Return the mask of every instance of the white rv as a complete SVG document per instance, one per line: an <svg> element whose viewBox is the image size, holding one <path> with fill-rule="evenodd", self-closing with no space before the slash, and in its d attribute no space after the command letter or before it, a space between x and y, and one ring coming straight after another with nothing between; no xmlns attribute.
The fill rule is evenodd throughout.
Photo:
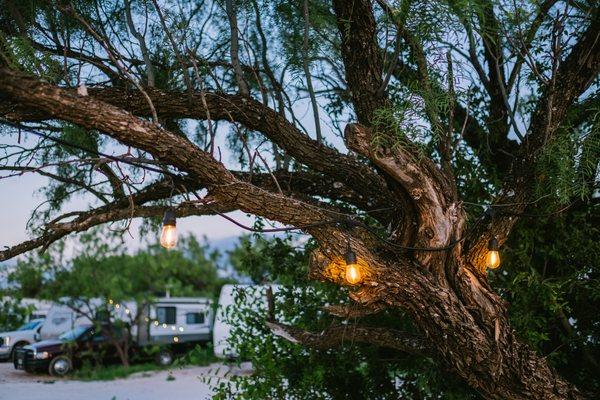
<svg viewBox="0 0 600 400"><path fill-rule="evenodd" d="M228 359L232 359L237 357L235 350L231 349L228 341L230 337L233 326L228 319L228 315L235 304L236 297L240 291L244 291L244 295L248 296L244 302L247 305L251 305L252 309L257 311L262 309L267 310L267 288L270 286L273 293L279 291L280 285L235 285L229 284L223 286L220 293L214 324L213 333L213 347L215 356L219 358Z"/></svg>
<svg viewBox="0 0 600 400"><path fill-rule="evenodd" d="M212 301L206 298L170 297L158 299L150 305L140 320L140 325L137 331L137 341L139 345L196 342L206 342L211 340L213 315L212 306Z"/></svg>
<svg viewBox="0 0 600 400"><path fill-rule="evenodd" d="M28 307L31 307L31 311L28 317L28 321L45 318L51 307L53 303L49 301L27 298L21 299L21 305Z"/></svg>
<svg viewBox="0 0 600 400"><path fill-rule="evenodd" d="M56 338L63 333L76 327L86 325L92 324L95 317L97 308L102 304L102 299L92 299L86 302L64 298L52 305L48 312L39 332L39 336L38 340L46 340ZM121 304L119 308L114 311L118 312L116 316L119 320L121 316L119 311ZM123 313L128 307L123 305Z"/></svg>
<svg viewBox="0 0 600 400"><path fill-rule="evenodd" d="M107 302L112 309L112 319L132 323L131 333L133 338L139 345L196 342L210 341L212 329L212 301L206 298L192 298L174 297L172 298L159 298L140 312L137 326L133 321L138 312L136 303L131 301L117 303L109 299ZM96 311L105 301L98 299L93 299L85 303L81 302L74 302L64 298L61 303L54 304L48 313L46 320L40 330L39 339L43 340L56 338L64 332L78 326L88 325L92 323L92 319L97 318Z"/></svg>

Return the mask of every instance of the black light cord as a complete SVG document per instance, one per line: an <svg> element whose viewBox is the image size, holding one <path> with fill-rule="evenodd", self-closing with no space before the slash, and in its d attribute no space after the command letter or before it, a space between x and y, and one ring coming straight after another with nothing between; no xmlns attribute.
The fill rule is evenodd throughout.
<svg viewBox="0 0 600 400"><path fill-rule="evenodd" d="M237 226L250 232L261 233L287 232L297 230L303 230L315 227L330 225L360 226L371 233L379 240L389 245L402 250L410 251L439 252L450 250L463 241L472 233L468 232L460 238L453 241L447 245L442 247L417 247L400 245L380 236L379 232L363 222L355 220L349 216L345 219L339 219L323 221L302 225L290 227L261 229L249 227L240 223L233 218L217 210L208 203L202 203L209 208L216 214L224 218L233 223ZM485 214L477 220L476 226L487 215Z"/></svg>
<svg viewBox="0 0 600 400"><path fill-rule="evenodd" d="M204 203L217 214L245 230L257 233L264 233L287 232L297 230L303 230L315 227L330 225L336 225L359 226L365 229L375 236L378 240L382 241L391 246L402 250L413 251L436 252L446 251L450 250L463 241L470 235L470 232L442 247L417 247L400 245L380 236L378 232L368 225L349 216L346 220L339 219L312 223L298 226L277 228L259 229L246 226L213 208L209 204ZM133 161L117 157L81 146L53 136L39 132L32 128L3 119L2 118L1 122L14 128L28 132L35 135L62 145L78 149L87 152L109 159L113 161L120 162L150 171L168 175L179 178L180 176L169 171L155 168ZM574 202L554 213L542 214L513 213L501 211L495 213L492 208L497 207L510 206L501 204L487 205L493 213L499 215L505 215L529 217L535 218L554 215L564 211L576 203ZM490 214L487 210L479 219L477 223ZM466 203L471 205L486 206L486 205L474 203Z"/></svg>

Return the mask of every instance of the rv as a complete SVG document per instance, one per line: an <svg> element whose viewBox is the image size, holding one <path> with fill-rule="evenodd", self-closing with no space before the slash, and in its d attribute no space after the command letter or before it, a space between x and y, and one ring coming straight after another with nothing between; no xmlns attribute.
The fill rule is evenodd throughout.
<svg viewBox="0 0 600 400"><path fill-rule="evenodd" d="M235 285L229 284L223 286L220 293L214 324L213 333L213 347L215 356L222 359L235 359L238 355L234 349L228 344L233 326L228 316L230 312L235 306L236 296L243 290L246 297L245 304L250 305L254 310L267 309L267 289L269 286L274 294L279 290L281 285Z"/></svg>
<svg viewBox="0 0 600 400"><path fill-rule="evenodd" d="M32 310L27 317L28 321L40 319L44 319L46 316L52 305L52 302L44 300L33 299L29 298L25 298L20 301L22 306L28 307Z"/></svg>
<svg viewBox="0 0 600 400"><path fill-rule="evenodd" d="M210 341L212 332L212 301L205 298L173 298L167 297L158 299L138 311L138 306L134 301L116 302L112 300L92 299L86 301L64 298L50 307L47 314L47 318L32 330L33 340L29 340L21 350L16 352L2 348L6 354L21 356L21 363L15 362L15 368L34 371L35 368L25 368L24 360L30 352L35 353L36 346L46 346L56 342L55 338L62 338L64 332L86 332L97 324L104 325L109 322L123 321L130 324L130 329L133 351L144 353L154 345L158 345L159 349L156 359L161 365L169 365L174 359L174 355L196 344ZM53 356L41 363L45 366L53 366ZM111 309L110 321L104 311L106 304ZM51 355L65 358L65 355L54 350ZM40 342L36 345L31 343Z"/></svg>
<svg viewBox="0 0 600 400"><path fill-rule="evenodd" d="M132 323L138 314L137 303L130 301L123 302L103 301L97 298L86 302L64 299L59 303L54 304L49 311L46 320L40 330L40 335L39 339L44 340L56 338L65 331L81 326L92 324L96 320L103 320L98 311L105 302L112 308L111 319L133 324L131 330L133 339L141 346L151 344L161 344L187 342L205 342L210 340L212 328L212 301L206 298L168 297L157 299L143 309L138 317L138 325Z"/></svg>
<svg viewBox="0 0 600 400"><path fill-rule="evenodd" d="M196 298L179 297L175 298L164 298L158 299L143 312L136 334L136 340L140 346L148 344L161 344L195 342L207 342L211 340L212 326L212 301L206 298Z"/></svg>

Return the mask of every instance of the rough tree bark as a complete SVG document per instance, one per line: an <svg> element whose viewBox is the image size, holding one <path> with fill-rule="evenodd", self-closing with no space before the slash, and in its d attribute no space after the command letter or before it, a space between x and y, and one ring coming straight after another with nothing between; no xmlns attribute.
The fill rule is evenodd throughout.
<svg viewBox="0 0 600 400"><path fill-rule="evenodd" d="M430 159L418 153L412 145L386 146L372 139L378 133L372 123L375 111L389 106L389 99L379 92L383 77L382 53L376 41L377 27L370 0L332 1L341 40L341 53L357 123L349 122L345 130L346 145L369 163L341 153L302 134L281 114L247 96L247 89L236 95L207 93L203 102L199 96L148 89L148 94L161 117L205 119L207 114L215 119L239 123L262 134L312 171L298 178L291 177L283 193L274 190L268 176L253 177L227 170L224 165L187 139L143 119L150 111L138 94L118 88L99 88L84 96L6 68L0 70L0 114L9 121L61 120L104 133L122 143L144 151L185 174L183 186L207 189L208 195L201 204L181 204L178 209L179 215L194 215L236 209L290 225L301 226L318 241L320 248L311 258L311 278L344 283L334 262L350 246L368 266L364 281L352 289L350 295L365 314L396 306L411 316L422 337L371 327L356 327L353 336L358 341L436 357L482 395L492 399L577 399L585 397L572 385L563 379L538 355L518 338L508 322L507 305L488 284L482 262L487 242L494 235L503 243L531 197L532 171L539 153L556 135L569 108L588 87L600 70L600 21L596 10L590 25L557 70L556 85L544 87L539 103L497 202L514 204L508 211L477 222L475 229L466 236L466 214L455 192L453 178ZM67 234L132 215L156 215L164 210L143 203L169 197L165 185L158 183L133 199L139 207L131 208L128 199L121 199L64 223L57 223L42 237L0 252L0 260L48 244ZM387 209L374 214L383 227L392 225L393 234L383 243L359 223L321 224L340 220L340 213L333 207L318 200L318 196L346 201L362 210ZM334 327L320 334L270 322L272 331L292 341L316 347L339 345L341 328ZM490 68L490 78L495 86L505 85L505 73ZM498 51L493 42L484 43L489 64ZM506 114L501 112L502 122L492 130L507 129ZM495 25L488 12L483 23ZM423 251L418 248L446 248L442 251ZM344 310L335 309L332 313L344 316ZM396 246L413 246L409 252Z"/></svg>

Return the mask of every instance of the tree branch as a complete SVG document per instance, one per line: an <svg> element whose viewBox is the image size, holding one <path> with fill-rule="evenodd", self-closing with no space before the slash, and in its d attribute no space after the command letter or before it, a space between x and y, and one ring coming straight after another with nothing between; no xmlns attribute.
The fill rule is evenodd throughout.
<svg viewBox="0 0 600 400"><path fill-rule="evenodd" d="M357 161L354 157L342 154L330 147L322 145L301 132L292 124L275 111L252 98L222 93L206 93L205 97L211 119L240 123L248 128L262 133L299 162L315 170L328 175L350 187L366 198L378 197L391 199L391 195L383 179L369 167ZM204 105L200 93L193 94L191 108L185 93L171 92L148 88L147 92L161 118L192 118L203 120L207 119L207 109ZM150 112L147 104L137 91L118 88L90 88L88 91L91 97L124 109L137 116L148 116ZM24 107L12 99L0 96L0 114L9 120L26 121L38 121L53 118L46 111L35 107Z"/></svg>
<svg viewBox="0 0 600 400"><path fill-rule="evenodd" d="M342 345L345 343L351 344L355 342L389 348L415 355L423 356L430 354L424 340L420 337L416 335L388 328L366 327L354 325L341 325L328 328L319 333L311 332L287 325L274 322L266 322L266 324L273 333L291 342L319 349L326 349Z"/></svg>
<svg viewBox="0 0 600 400"><path fill-rule="evenodd" d="M382 75L383 69L380 50L376 40L376 24L372 9L371 2L366 0L334 0L333 5L342 42L341 50L345 68L346 81L351 95L358 121L365 126L370 126L374 111L385 106L386 102L384 97L377 96L378 89L382 86Z"/></svg>
<svg viewBox="0 0 600 400"><path fill-rule="evenodd" d="M0 76L0 93L26 106L36 107L46 111L51 116L77 124L88 129L94 129L105 133L126 145L138 148L149 153L157 159L190 174L191 178L204 183L208 189L207 199L223 204L235 204L242 211L294 226L309 226L305 230L327 247L328 251L337 254L342 254L350 238L333 223L322 225L326 221L337 221L341 218L338 213L295 199L266 191L251 184L239 180L219 162L209 154L201 150L186 138L174 134L111 105L97 100L89 96L78 96L68 91L8 69L2 69ZM351 242L356 253L370 259L376 259L370 250L361 240L355 239ZM310 226L317 223L318 227Z"/></svg>
<svg viewBox="0 0 600 400"><path fill-rule="evenodd" d="M111 222L141 217L145 218L162 216L169 206L146 206L118 208L113 208L111 203L111 206L104 206L100 208L81 213L80 215L73 220L68 222L58 223L48 226L43 234L35 238L10 247L5 246L5 249L0 251L0 261L4 261L23 253L40 247L44 248L72 233L82 232L96 226ZM235 206L220 206L213 203L210 207L194 205L182 205L175 208L177 217L185 217L195 215L214 215L217 211L225 213L235 210Z"/></svg>

